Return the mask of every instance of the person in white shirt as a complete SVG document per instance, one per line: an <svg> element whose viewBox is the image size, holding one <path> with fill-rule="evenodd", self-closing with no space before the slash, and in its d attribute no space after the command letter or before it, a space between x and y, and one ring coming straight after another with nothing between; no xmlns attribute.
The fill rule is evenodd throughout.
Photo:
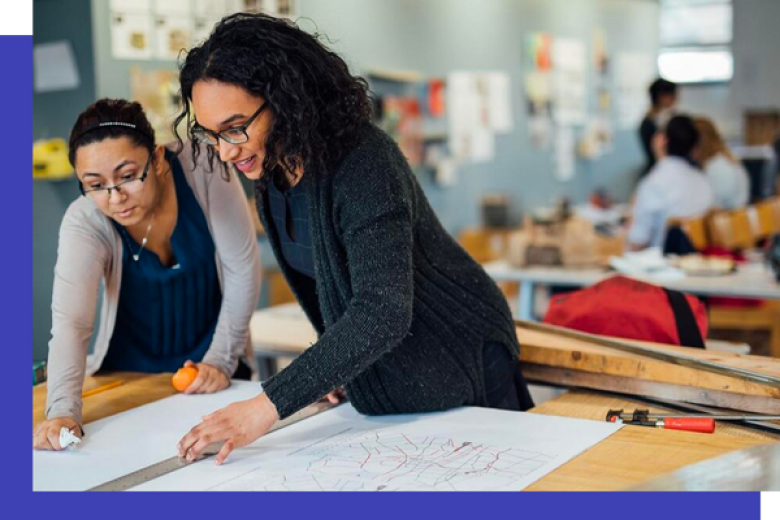
<svg viewBox="0 0 780 520"><path fill-rule="evenodd" d="M667 222L674 218L692 218L704 215L713 205L712 189L703 174L691 164L692 155L699 141L699 134L691 118L684 116L676 116L671 119L666 127L662 141L663 156L638 186L633 212L632 221L627 240L629 250L640 250L649 247L662 247L666 234Z"/></svg>
<svg viewBox="0 0 780 520"><path fill-rule="evenodd" d="M738 160L734 157L713 123L708 118L698 117L694 121L700 136L700 141L697 151L696 156L713 190L714 205L722 209L731 210L745 207L748 203L750 187L748 174Z"/></svg>

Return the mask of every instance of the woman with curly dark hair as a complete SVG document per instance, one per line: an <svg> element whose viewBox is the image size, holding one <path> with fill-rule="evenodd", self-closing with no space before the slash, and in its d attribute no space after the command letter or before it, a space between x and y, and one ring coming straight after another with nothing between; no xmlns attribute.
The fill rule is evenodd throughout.
<svg viewBox="0 0 780 520"><path fill-rule="evenodd" d="M319 335L319 340L285 369L265 382L260 396L213 413L184 437L178 447L181 455L193 459L211 442L226 441L215 461L220 465L234 448L249 444L267 432L274 423L327 395L334 401L342 387L354 407L363 414L428 412L469 405L518 410L532 406L525 383L517 369L518 343L506 299L481 267L445 232L396 144L372 124L366 81L351 75L343 59L289 21L261 15L238 14L222 19L206 42L190 51L179 72L185 108L178 121L186 120L191 137L210 145L209 157L233 166L255 182L257 209L286 279Z"/></svg>

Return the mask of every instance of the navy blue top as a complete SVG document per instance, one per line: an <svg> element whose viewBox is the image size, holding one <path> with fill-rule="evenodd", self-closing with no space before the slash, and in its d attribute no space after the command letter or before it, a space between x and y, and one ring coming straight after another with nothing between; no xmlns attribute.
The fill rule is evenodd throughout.
<svg viewBox="0 0 780 520"><path fill-rule="evenodd" d="M222 302L222 297L215 259L215 246L205 217L175 155L166 150L166 158L171 164L178 203L178 217L171 239L175 265L166 267L154 252L144 249L136 262L132 255L138 253L140 246L120 224L113 222L123 240L123 270L116 324L102 368L108 370L147 372L174 372L189 359L195 362L201 361L211 344Z"/></svg>
<svg viewBox="0 0 780 520"><path fill-rule="evenodd" d="M312 243L310 231L306 189L303 182L299 182L293 187L283 192L271 181L268 188L270 212L280 243L280 249L285 262L294 270L311 278L315 278L315 274L312 250Z"/></svg>

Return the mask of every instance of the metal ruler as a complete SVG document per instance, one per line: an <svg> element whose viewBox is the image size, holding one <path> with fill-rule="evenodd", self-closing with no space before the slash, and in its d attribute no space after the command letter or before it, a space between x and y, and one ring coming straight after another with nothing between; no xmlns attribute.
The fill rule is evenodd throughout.
<svg viewBox="0 0 780 520"><path fill-rule="evenodd" d="M718 415L723 413L722 409L715 408L684 402L676 401L649 396L642 396L641 399L663 406L688 412L699 412L698 417L712 418L716 420L732 420L741 423L741 425L749 428L769 432L776 435L780 434L780 424L767 421L780 421L780 417L776 416L747 415L739 416L728 416ZM629 395L625 395L626 398L632 399L636 399L638 396ZM690 417L694 415L687 415Z"/></svg>
<svg viewBox="0 0 780 520"><path fill-rule="evenodd" d="M221 443L208 446L194 462L187 462L177 456L172 457L92 488L87 491L125 491L159 477L166 475L189 465L214 456L218 453L222 445ZM318 402L275 424L266 435L274 432L337 406L326 402Z"/></svg>

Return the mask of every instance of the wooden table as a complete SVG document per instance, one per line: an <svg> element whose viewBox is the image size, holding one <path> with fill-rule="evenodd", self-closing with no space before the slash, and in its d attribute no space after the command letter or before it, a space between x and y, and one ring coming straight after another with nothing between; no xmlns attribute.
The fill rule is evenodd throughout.
<svg viewBox="0 0 780 520"><path fill-rule="evenodd" d="M687 276L681 279L667 279L649 276L632 277L670 289L701 296L710 296L768 300L780 300L780 287L766 266L759 264L750 264L739 268L737 272L728 275L707 277L699 276ZM507 262L502 260L489 263L483 266L488 274L497 282L518 282L519 286L516 315L520 319L528 321L533 319L534 290L536 286L561 286L577 288L590 286L618 273L596 268L579 269L547 267L514 268Z"/></svg>
<svg viewBox="0 0 780 520"><path fill-rule="evenodd" d="M623 490L691 464L712 458L729 452L779 441L776 436L734 425L718 422L714 434L704 434L628 425L592 448L528 487L527 491L608 491ZM642 401L584 391L574 390L534 408L531 412L544 414L596 420L604 420L608 409L622 409L649 408L652 413L669 412L670 410L648 405Z"/></svg>
<svg viewBox="0 0 780 520"><path fill-rule="evenodd" d="M719 422L715 434L704 434L628 426L533 484L527 490L552 491L621 490L682 467L732 451L778 441L774 436ZM124 381L122 385L86 398L84 404L84 419L87 423L155 401L176 393L170 383L170 374L155 375L116 373L87 378L84 390L117 380ZM608 409L646 407L642 402L582 391L572 391L532 409L533 413L599 420L603 420ZM33 388L33 425L42 420L45 403L45 384ZM664 409L649 407L653 413Z"/></svg>
<svg viewBox="0 0 780 520"><path fill-rule="evenodd" d="M121 381L122 385L107 390L84 398L83 409L83 420L85 424L146 404L168 397L177 393L171 383L172 374L110 373L106 373L97 376L87 377L83 387L84 392L94 389L115 381ZM46 383L33 387L33 428L45 419L46 395Z"/></svg>

